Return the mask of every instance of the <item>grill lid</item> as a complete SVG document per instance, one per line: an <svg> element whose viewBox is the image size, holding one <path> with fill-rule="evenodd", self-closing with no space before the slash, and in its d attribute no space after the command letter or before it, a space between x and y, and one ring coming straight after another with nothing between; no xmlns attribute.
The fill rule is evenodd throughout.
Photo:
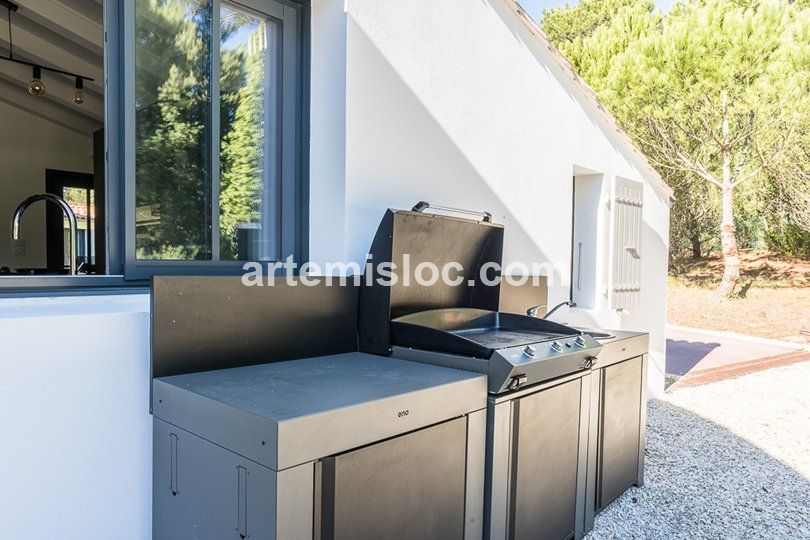
<svg viewBox="0 0 810 540"><path fill-rule="evenodd" d="M411 211L389 209L382 218L370 250L371 280L367 279L361 290L359 312L360 350L380 354L388 354L391 319L431 309L446 308L473 308L496 311L499 303L499 284L489 285L482 281L481 273L488 263L502 264L504 226L489 222L489 214L482 214L482 221L422 212L429 206L421 202ZM458 284L449 284L440 279L434 285L419 285L415 272L421 263L432 263L440 271L444 268L449 268L449 276ZM392 277L389 284L380 284L377 279L388 277L379 273L381 263L389 263ZM490 280L496 276L491 269L487 275ZM425 270L423 276L428 279L431 273Z"/></svg>

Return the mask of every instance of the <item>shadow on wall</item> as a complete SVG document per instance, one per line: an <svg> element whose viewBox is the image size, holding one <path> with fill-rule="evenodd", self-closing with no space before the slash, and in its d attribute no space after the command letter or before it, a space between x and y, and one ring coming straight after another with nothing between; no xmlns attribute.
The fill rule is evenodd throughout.
<svg viewBox="0 0 810 540"><path fill-rule="evenodd" d="M595 129L601 131L606 138L611 141L614 152L624 158L624 154L618 150L619 138L624 138L624 134L619 132L612 126L605 126L605 117L596 110L604 107L597 101L596 105L585 93L572 78L571 74L558 63L552 56L551 51L532 35L531 31L521 22L504 0L480 0L484 5L488 6L499 16L515 38L536 60L550 76L557 80L572 101L576 102L584 112L590 122ZM656 191L657 197L664 203L668 202L666 197Z"/></svg>
<svg viewBox="0 0 810 540"><path fill-rule="evenodd" d="M724 428L692 412L667 402L654 400L649 403L645 473L645 485L641 488L632 488L597 517L594 529L586 538L590 540L630 538L797 538L808 532L807 502L810 484L804 476L755 445Z"/></svg>
<svg viewBox="0 0 810 540"><path fill-rule="evenodd" d="M692 369L715 349L721 346L719 343L706 342L699 342L680 340L666 339L666 374L683 376Z"/></svg>
<svg viewBox="0 0 810 540"><path fill-rule="evenodd" d="M668 196L661 189L652 189L650 182L645 182L645 207L642 237L642 253L647 269L642 276L642 288L647 291L647 299L628 313L620 314L616 325L611 320L611 315L617 314L606 309L596 312L590 311L583 313L578 310L576 323L583 326L617 326L623 329L649 331L651 356L650 373L654 395L664 386L665 372L665 337L664 332L666 312L660 307L665 300L667 266L668 262L668 218L665 212L658 212L657 204L662 209L669 206ZM543 43L533 35L514 12L510 2L502 0L478 0L496 14L518 44L531 55L541 68L558 83L563 92L581 109L586 120L609 141L611 150L615 156L628 161L639 171L645 171L644 159L628 146L624 137L599 109L603 107L586 96L567 70L562 67ZM567 298L567 292L559 291L553 297L550 289L550 303ZM583 156L580 163L588 165L588 156ZM620 171L604 171L609 175ZM627 145L627 150L619 151ZM655 266L650 272L650 264Z"/></svg>
<svg viewBox="0 0 810 540"><path fill-rule="evenodd" d="M505 225L506 260L519 260L527 264L550 260L535 238L542 238L543 224L537 220L532 230L520 223L500 194L494 191L483 176L397 72L357 23L350 17L348 21L348 57L358 64L354 69L370 73L365 77L349 78L347 113L347 204L346 218L349 243L348 259L360 262L364 259L385 207L408 209L420 198L439 204L492 211L495 222ZM549 276L549 282L560 283L561 275Z"/></svg>
<svg viewBox="0 0 810 540"><path fill-rule="evenodd" d="M558 266L548 275L549 301L552 305L569 297L570 232L564 228L570 224L571 191L570 174L573 163L568 165L560 179L559 189L534 179L530 174L536 162L517 168L503 156L492 153L503 147L502 132L479 128L474 137L462 131L466 123L444 125L431 111L433 104L423 101L415 81L407 81L358 21L349 13L347 20L347 65L346 120L346 259L362 263L385 208L410 208L419 198L438 204L492 211L495 221L506 226L504 260L531 263L557 262ZM559 80L572 99L576 100L579 93L536 43L528 43L529 33L502 2L487 0L487 4L546 71ZM666 223L656 223L657 216L651 215L644 223L644 256L651 261L661 261L660 280L657 268L643 280L650 289L664 291L666 286ZM643 328L659 320L661 330L651 341L651 349L659 359L651 366L655 379L663 382L664 316L659 303L649 302L621 323L622 328ZM606 310L582 312L575 323L585 326L603 326L616 320L615 312ZM470 114L481 116L481 125L486 126L487 115L497 115L498 110L470 109ZM326 230L313 233L336 239L340 231ZM465 95L448 95L454 99L464 101ZM514 170L525 177L511 179ZM407 57L408 62L418 62L419 58ZM548 143L567 144L559 139ZM515 117L515 123L528 120ZM419 46L412 55L421 54ZM597 120L587 113L595 126Z"/></svg>
<svg viewBox="0 0 810 540"><path fill-rule="evenodd" d="M543 45L517 17L508 3L502 0L480 0L484 5L489 7L502 21L513 37L560 86L568 96L571 101L576 103L595 130L599 131L608 140L613 151L616 155L633 163L636 168L643 167L644 159L639 160L635 151L620 152L619 148L625 145L625 136L612 125L606 125L604 117L597 108L602 108L601 104L596 104L584 94L582 89L573 81L570 73L561 67L547 47ZM658 218L645 212L643 235L643 255L647 261L658 260L664 261L660 284L662 290L666 290L666 269L668 258L668 247L667 243L668 227L665 216L657 229L652 224L652 220ZM669 206L668 196L657 189L652 189L650 182L645 182L645 200L655 200L664 207ZM647 313L640 316L639 321L648 321L653 314Z"/></svg>

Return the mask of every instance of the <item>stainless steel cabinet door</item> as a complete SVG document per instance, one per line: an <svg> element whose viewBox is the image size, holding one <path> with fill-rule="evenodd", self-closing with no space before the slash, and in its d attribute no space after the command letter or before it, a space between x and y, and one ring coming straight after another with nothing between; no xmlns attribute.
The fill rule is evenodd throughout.
<svg viewBox="0 0 810 540"><path fill-rule="evenodd" d="M580 422L581 392L581 378L516 400L514 407L515 421L514 461L512 470L511 539L538 539L561 540L574 537L576 521L577 474Z"/></svg>
<svg viewBox="0 0 810 540"><path fill-rule="evenodd" d="M407 539L442 540L463 539L464 529L466 439L466 418L459 418L376 444L321 460L316 469L316 538L331 540L403 540Z"/></svg>
<svg viewBox="0 0 810 540"><path fill-rule="evenodd" d="M600 422L599 468L597 510L603 509L621 495L625 490L636 482L638 475L639 443L641 410L642 368L642 357L638 357L604 368L603 378L601 415Z"/></svg>
<svg viewBox="0 0 810 540"><path fill-rule="evenodd" d="M205 540L267 540L276 538L275 489L277 473L218 446L158 419L153 420L153 540L175 540L184 539Z"/></svg>

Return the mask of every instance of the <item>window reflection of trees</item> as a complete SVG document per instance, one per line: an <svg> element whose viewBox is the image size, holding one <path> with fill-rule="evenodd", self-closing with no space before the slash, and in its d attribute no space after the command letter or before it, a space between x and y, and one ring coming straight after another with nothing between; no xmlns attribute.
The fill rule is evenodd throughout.
<svg viewBox="0 0 810 540"><path fill-rule="evenodd" d="M233 17L222 16L221 33L222 37L220 91L220 128L222 136L220 162L220 246L222 259L237 259L236 227L241 223L260 223L264 170L263 146L265 138L264 113L265 93L266 31L264 22L245 14L228 10ZM236 32L244 32L247 36L232 48L226 45Z"/></svg>
<svg viewBox="0 0 810 540"><path fill-rule="evenodd" d="M212 3L208 0L137 0L136 9L136 249L138 259L208 260L212 258L212 149L220 152L219 219L221 259L235 259L237 254L236 230L241 223L260 222L263 184L264 101L266 44L264 23L254 17L223 7L219 34L213 32ZM211 67L212 35L220 40L219 148L211 149Z"/></svg>

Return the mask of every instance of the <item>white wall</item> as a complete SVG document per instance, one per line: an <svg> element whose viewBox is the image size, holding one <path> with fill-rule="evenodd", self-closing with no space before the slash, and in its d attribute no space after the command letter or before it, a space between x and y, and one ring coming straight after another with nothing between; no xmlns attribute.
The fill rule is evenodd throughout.
<svg viewBox="0 0 810 540"><path fill-rule="evenodd" d="M79 134L18 109L4 102L0 102L0 165L0 267L46 267L45 203L40 202L28 209L21 224L21 237L25 239L26 256L12 256L12 242L10 238L10 223L15 208L22 200L31 195L45 192L45 169L53 169L93 173L92 152L92 137Z"/></svg>
<svg viewBox="0 0 810 540"><path fill-rule="evenodd" d="M0 360L0 456L0 539L73 540L102 539L145 540L151 537L151 418L148 413L149 383L149 295L108 296L57 298L0 299L0 343L4 344Z"/></svg>
<svg viewBox="0 0 810 540"><path fill-rule="evenodd" d="M337 146L345 145L345 157L311 168L311 259L333 259L341 249L349 260L362 262L385 207L409 208L419 200L493 212L496 221L506 226L505 262L550 263L555 269L549 276L549 303L566 300L569 292L571 230L571 175L575 164L611 179L616 175L642 180L642 175L592 109L584 106L583 95L503 0L398 0L346 0L345 11L337 0L315 0L313 10L313 28L329 28L333 39L321 41L313 35L313 83L311 154L320 158ZM650 331L652 354L650 385L652 396L663 390L664 334L668 208L666 196L645 185L643 306L623 315L603 309L578 311L568 317L575 322ZM345 142L339 139L341 127L325 113L332 107L345 111ZM344 59L335 51L346 40L345 66L335 67ZM345 79L346 92L330 93L323 89L339 88ZM340 218L323 217L331 210ZM329 201L316 198L329 192Z"/></svg>
<svg viewBox="0 0 810 540"><path fill-rule="evenodd" d="M318 231L312 231L310 238L310 259L320 264L344 260L346 249L345 224L346 94L346 27L343 3L339 0L312 0L311 11L311 60L310 107L311 130L310 141L310 219L318 223ZM323 231L335 231L335 234L322 234Z"/></svg>

